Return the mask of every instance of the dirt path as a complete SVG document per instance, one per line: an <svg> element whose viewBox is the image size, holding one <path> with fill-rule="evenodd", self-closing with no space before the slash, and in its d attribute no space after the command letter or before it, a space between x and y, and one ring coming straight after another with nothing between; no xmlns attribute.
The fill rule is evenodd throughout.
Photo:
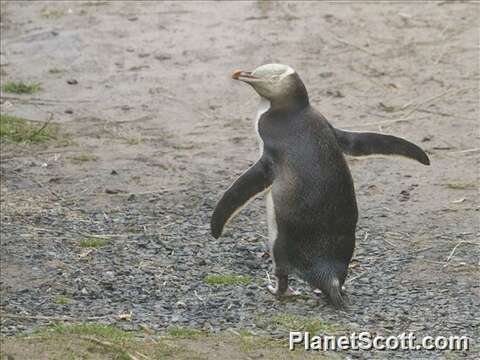
<svg viewBox="0 0 480 360"><path fill-rule="evenodd" d="M478 4L441 2L392 4L276 3L254 2L218 3L168 2L1 2L1 57L2 81L40 82L42 91L29 96L2 92L2 112L42 122L51 117L69 137L67 146L52 143L48 147L2 144L1 207L2 211L1 312L79 318L99 316L126 329L138 329L141 323L160 333L173 324L216 332L230 328L245 329L283 339L289 326L276 318L280 314L319 319L348 331L361 329L390 335L412 330L422 335L466 335L479 339L479 197L478 193L479 115ZM410 139L428 151L432 164L429 168L398 158L350 159L360 213L355 260L347 290L353 305L348 312L334 312L327 304L304 298L291 302L276 302L265 290L265 272L271 268L269 262L258 258L266 230L263 202L260 198L238 216L222 240L209 237L208 218L223 189L258 156L252 121L258 99L251 89L230 80L232 69L250 69L266 62L286 62L297 70L305 82L313 104L338 128L381 131ZM4 318L1 324L4 335L28 333L46 321ZM210 274L248 275L251 282L241 285L213 286L203 280ZM102 239L102 245L92 250L81 245L83 240ZM131 321L119 320L118 315L132 312ZM395 352L395 356L411 358L412 354ZM59 296L69 300L59 305ZM303 282L293 284L304 290Z"/></svg>

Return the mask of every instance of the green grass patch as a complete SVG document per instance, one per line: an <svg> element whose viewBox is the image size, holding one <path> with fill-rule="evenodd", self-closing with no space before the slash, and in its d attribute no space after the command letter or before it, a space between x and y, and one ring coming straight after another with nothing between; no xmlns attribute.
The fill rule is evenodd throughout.
<svg viewBox="0 0 480 360"><path fill-rule="evenodd" d="M177 144L172 147L176 150L190 150L194 149L194 145L184 144L185 145L179 144Z"/></svg>
<svg viewBox="0 0 480 360"><path fill-rule="evenodd" d="M64 72L64 70L59 68L52 68L48 70L49 74L63 74Z"/></svg>
<svg viewBox="0 0 480 360"><path fill-rule="evenodd" d="M168 335L172 337L189 338L197 337L206 335L206 333L199 330L187 327L173 326L167 330Z"/></svg>
<svg viewBox="0 0 480 360"><path fill-rule="evenodd" d="M60 295L55 298L55 303L59 305L66 305L70 303L70 299L64 296Z"/></svg>
<svg viewBox="0 0 480 360"><path fill-rule="evenodd" d="M450 182L446 184L446 187L450 189L465 190L465 189L472 190L477 189L479 185L473 182L453 181L455 182Z"/></svg>
<svg viewBox="0 0 480 360"><path fill-rule="evenodd" d="M126 139L126 143L130 145L137 145L142 143L143 141L141 137L142 136L134 136L130 137L127 137Z"/></svg>
<svg viewBox="0 0 480 360"><path fill-rule="evenodd" d="M79 323L77 324L57 324L52 327L51 331L58 334L67 335L78 335L99 337L110 340L115 342L130 339L133 337L133 334L125 331L116 327L109 325L97 323Z"/></svg>
<svg viewBox="0 0 480 360"><path fill-rule="evenodd" d="M35 83L13 82L8 82L4 84L3 83L2 90L5 92L20 94L32 94L39 91L41 88L39 83Z"/></svg>
<svg viewBox="0 0 480 360"><path fill-rule="evenodd" d="M82 163L86 162L95 161L99 158L98 157L92 154L83 153L69 157L70 160L75 163Z"/></svg>
<svg viewBox="0 0 480 360"><path fill-rule="evenodd" d="M272 323L273 323L289 331L307 331L313 334L317 334L322 333L333 334L343 329L340 326L326 322L314 317L307 317L295 315L287 314L282 314L276 316L272 318Z"/></svg>
<svg viewBox="0 0 480 360"><path fill-rule="evenodd" d="M242 330L238 333L240 334L239 341L239 346L241 351L245 353L249 353L256 350L261 349L279 348L281 345L279 342L271 338L264 336L254 335L248 331Z"/></svg>
<svg viewBox="0 0 480 360"><path fill-rule="evenodd" d="M28 142L39 143L48 141L48 140L57 138L59 126L56 124L46 124L40 125L26 119L10 115L0 114L0 139L19 143L20 142Z"/></svg>
<svg viewBox="0 0 480 360"><path fill-rule="evenodd" d="M52 326L40 328L32 334L4 337L0 338L0 358L33 359L112 359L120 360L133 359L165 359L194 360L243 358L268 359L325 359L323 355L316 352L288 351L284 340L275 339L267 336L255 335L247 331L241 331L236 335L225 333L211 334L196 330L181 328L171 328L167 336L146 336L140 332L127 332L111 325L96 323L81 323L67 324L62 323Z"/></svg>
<svg viewBox="0 0 480 360"><path fill-rule="evenodd" d="M95 6L108 5L109 1L103 1L97 0L99 1L92 1L82 2L81 5L84 6Z"/></svg>
<svg viewBox="0 0 480 360"><path fill-rule="evenodd" d="M239 329L241 330L238 330L239 335L242 337L250 337L255 335L249 330L243 329Z"/></svg>
<svg viewBox="0 0 480 360"><path fill-rule="evenodd" d="M83 248L99 248L106 245L109 242L105 239L101 238L95 238L91 237L93 238L89 238L81 240L79 245Z"/></svg>
<svg viewBox="0 0 480 360"><path fill-rule="evenodd" d="M65 11L57 9L48 9L44 8L41 13L41 16L45 18L59 18L64 16L65 15Z"/></svg>
<svg viewBox="0 0 480 360"><path fill-rule="evenodd" d="M288 344L287 339L277 339L264 335L254 334L247 330L238 330L239 336L231 341L234 342L238 341L240 353L246 354L248 358L257 358L258 354L270 354L265 358L298 359L330 359L332 358L337 359L337 357L331 357L328 355L321 354L315 351L307 353L299 346L296 347L295 351L290 351L288 348ZM260 359L263 356L259 356Z"/></svg>
<svg viewBox="0 0 480 360"><path fill-rule="evenodd" d="M209 275L204 278L204 282L209 285L247 285L253 282L250 276L230 274L225 274L223 275Z"/></svg>

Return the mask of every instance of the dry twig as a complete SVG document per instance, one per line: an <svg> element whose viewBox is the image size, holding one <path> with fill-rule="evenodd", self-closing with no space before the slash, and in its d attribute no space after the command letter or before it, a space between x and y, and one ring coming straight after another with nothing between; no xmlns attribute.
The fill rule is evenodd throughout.
<svg viewBox="0 0 480 360"><path fill-rule="evenodd" d="M81 336L80 334L79 338L85 340L89 341L101 346L113 349L117 351L121 351L122 352L126 355L132 360L139 360L138 358L121 347L114 344L110 342L101 340L91 336ZM142 354L141 353L142 358L148 359L148 357ZM137 354L141 354L139 353L137 352Z"/></svg>
<svg viewBox="0 0 480 360"><path fill-rule="evenodd" d="M366 271L364 271L364 272L356 276L345 281L345 283L349 283L363 276L368 272Z"/></svg>
<svg viewBox="0 0 480 360"><path fill-rule="evenodd" d="M471 148L473 149L469 149L458 151L456 151L448 153L449 155L458 154L468 153L475 152L479 152L480 150L480 148Z"/></svg>
<svg viewBox="0 0 480 360"><path fill-rule="evenodd" d="M445 262L444 266L445 268L448 264L448 263L453 257L458 247L462 244L466 244L479 245L480 247L480 243L470 242L472 241L461 240L461 241L457 243L451 251Z"/></svg>
<svg viewBox="0 0 480 360"><path fill-rule="evenodd" d="M350 46L357 49L362 51L370 55L374 56L377 55L373 53L363 47L356 45L345 40L337 37L336 36L332 36L335 40L342 43Z"/></svg>
<svg viewBox="0 0 480 360"><path fill-rule="evenodd" d="M53 112L52 114L50 111L48 120L44 122L44 123L41 127L31 134L29 138L30 140L34 138L37 135L43 131L53 118Z"/></svg>
<svg viewBox="0 0 480 360"><path fill-rule="evenodd" d="M358 127L371 126L385 124L390 124L405 121L411 121L411 116L423 106L432 102L448 95L456 95L469 90L472 88L463 88L456 90L450 89L440 94L426 100L418 104L407 113L403 117L398 119L386 120L361 124L349 125L344 126L347 127Z"/></svg>

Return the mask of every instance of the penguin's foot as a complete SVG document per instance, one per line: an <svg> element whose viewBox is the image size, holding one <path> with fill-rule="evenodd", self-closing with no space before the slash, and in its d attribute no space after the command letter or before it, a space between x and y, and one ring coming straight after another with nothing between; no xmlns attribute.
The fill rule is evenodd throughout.
<svg viewBox="0 0 480 360"><path fill-rule="evenodd" d="M288 297L297 296L301 295L301 292L292 288L288 286L288 276L284 275L280 276L276 276L277 278L276 286L269 284L267 288L271 293L277 297Z"/></svg>
<svg viewBox="0 0 480 360"><path fill-rule="evenodd" d="M278 296L287 297L294 296L298 296L302 294L301 291L293 289L294 288L288 287L287 289L283 294L279 294L279 291L277 286L269 285L267 287L268 289L273 295Z"/></svg>
<svg viewBox="0 0 480 360"><path fill-rule="evenodd" d="M313 294L313 296L321 296L319 295L323 294L322 290L316 287L311 287ZM346 291L346 289L344 285L343 284L340 291L342 295L345 295Z"/></svg>
<svg viewBox="0 0 480 360"><path fill-rule="evenodd" d="M320 299L322 295L322 291L319 289L313 289L312 296L314 300L320 300Z"/></svg>
<svg viewBox="0 0 480 360"><path fill-rule="evenodd" d="M276 296L280 296L284 294L279 294L279 290L277 286L269 285L268 284L267 288L269 291L271 293Z"/></svg>
<svg viewBox="0 0 480 360"><path fill-rule="evenodd" d="M296 290L290 287L288 287L286 291L282 293L280 293L277 286L269 285L267 287L270 293L277 297L289 297L300 296L302 293L298 290Z"/></svg>
<svg viewBox="0 0 480 360"><path fill-rule="evenodd" d="M313 289L312 290L312 298L317 301L319 301L321 300L324 293L319 289L317 288ZM342 287L341 291L340 292L342 296L344 301L345 301L345 305L347 305L349 304L349 300L347 295L345 291L345 287Z"/></svg>
<svg viewBox="0 0 480 360"><path fill-rule="evenodd" d="M288 287L287 292L286 290L285 296L300 296L302 294L301 291L293 289L294 288Z"/></svg>

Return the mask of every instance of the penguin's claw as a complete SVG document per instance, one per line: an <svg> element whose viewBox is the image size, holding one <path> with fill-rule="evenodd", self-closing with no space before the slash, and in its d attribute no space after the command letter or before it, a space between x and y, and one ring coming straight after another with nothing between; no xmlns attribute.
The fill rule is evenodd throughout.
<svg viewBox="0 0 480 360"><path fill-rule="evenodd" d="M293 289L294 288L289 287L286 292L285 295L288 296L298 296L302 294L301 291Z"/></svg>
<svg viewBox="0 0 480 360"><path fill-rule="evenodd" d="M278 289L277 287L272 285L268 285L267 288L269 292L276 296L278 296Z"/></svg>
<svg viewBox="0 0 480 360"><path fill-rule="evenodd" d="M320 299L322 295L322 291L319 289L313 289L312 296L314 300L320 300Z"/></svg>
<svg viewBox="0 0 480 360"><path fill-rule="evenodd" d="M295 290L290 287L288 287L288 288L285 292L281 293L280 292L277 286L269 285L268 284L267 288L271 294L272 293L274 296L279 297L286 297L297 296L301 295L301 292L297 290Z"/></svg>

